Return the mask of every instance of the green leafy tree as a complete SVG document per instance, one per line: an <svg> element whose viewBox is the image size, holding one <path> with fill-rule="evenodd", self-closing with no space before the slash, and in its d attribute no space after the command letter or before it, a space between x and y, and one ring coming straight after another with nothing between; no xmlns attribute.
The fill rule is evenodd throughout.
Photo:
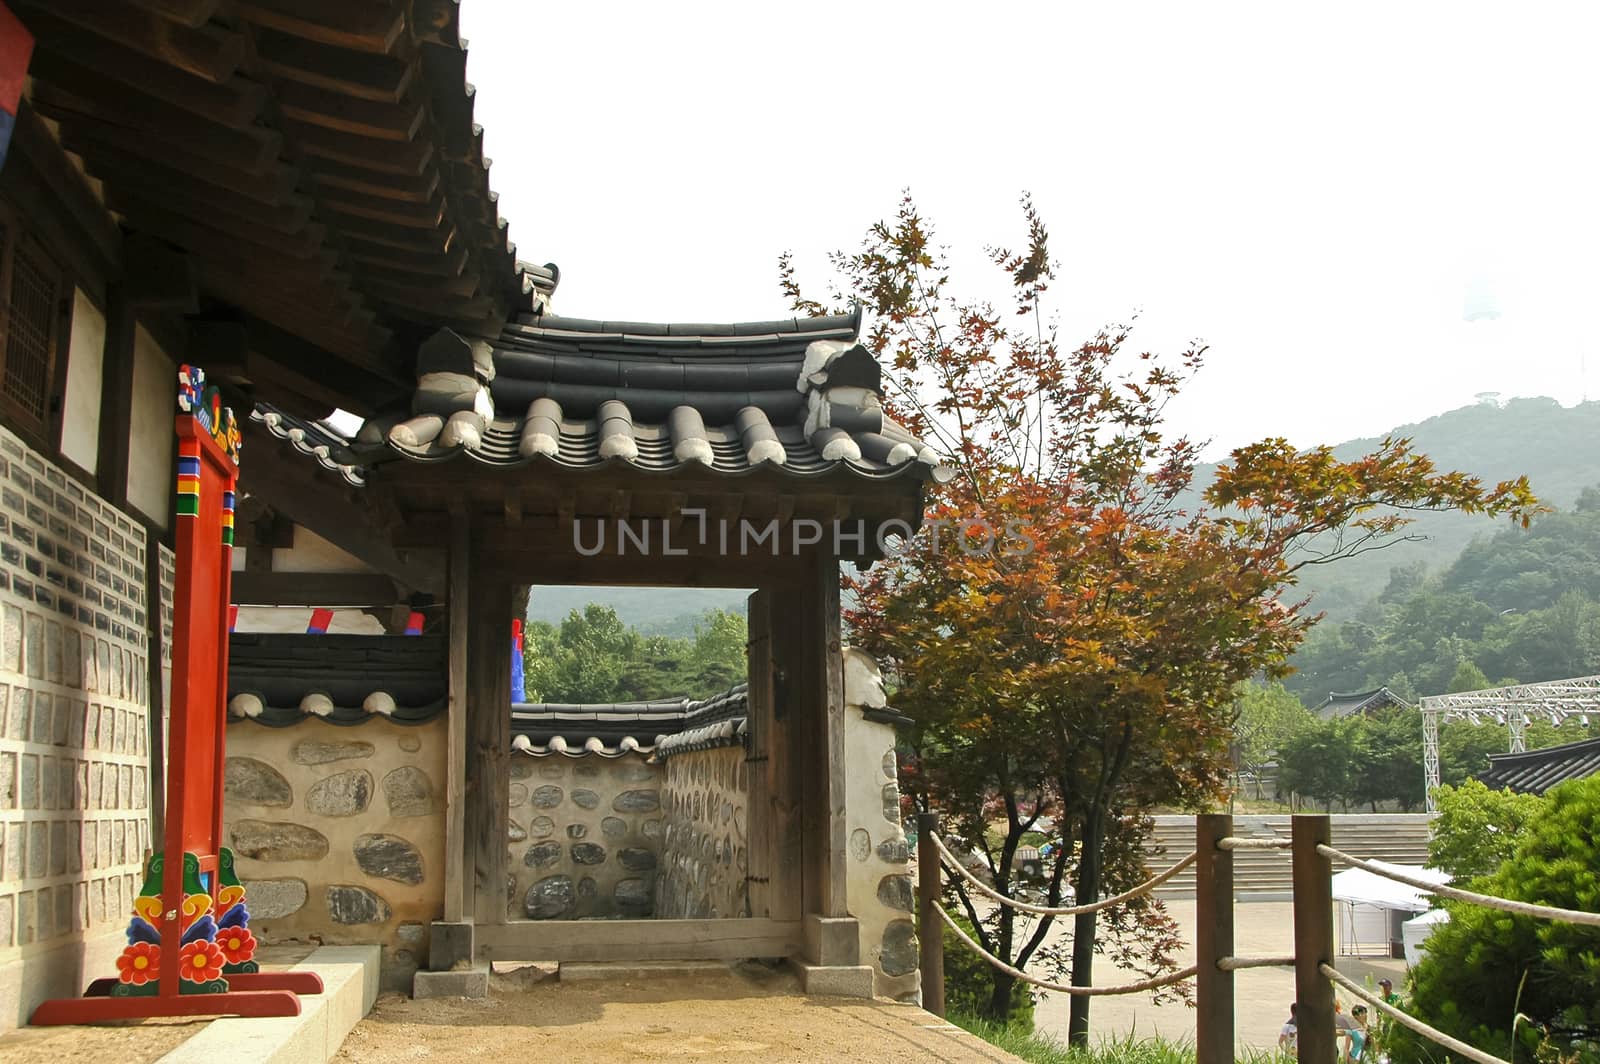
<svg viewBox="0 0 1600 1064"><path fill-rule="evenodd" d="M1543 1049L1551 1059L1593 1061L1600 1057L1592 1033L1600 1022L1600 928L1511 914L1464 902L1446 901L1451 920L1431 933L1425 958L1412 971L1411 1010L1425 1022L1489 1052L1516 1061L1533 1060L1543 1030L1549 1033ZM1600 909L1600 776L1554 787L1525 824L1511 855L1490 875L1468 881L1468 889L1497 897L1592 912ZM1437 1054L1408 1034L1396 1030L1391 1050L1398 1060L1436 1059Z"/></svg>
<svg viewBox="0 0 1600 1064"><path fill-rule="evenodd" d="M1236 773L1249 773L1259 779L1262 770L1294 735L1314 725L1316 719L1298 698L1277 682L1254 679L1237 686L1233 724Z"/></svg>
<svg viewBox="0 0 1600 1064"><path fill-rule="evenodd" d="M557 628L545 622L529 622L524 629L525 677L529 701L589 703L632 701L674 697L708 697L743 681L746 675L745 620L740 614L718 610L709 612L697 625L694 639L643 635L623 622L611 606L590 603L581 610L573 610Z"/></svg>
<svg viewBox="0 0 1600 1064"><path fill-rule="evenodd" d="M1362 755L1359 718L1343 718L1318 722L1291 737L1279 754L1280 785L1294 794L1322 802L1330 812L1335 802L1347 803L1353 794L1357 763Z"/></svg>
<svg viewBox="0 0 1600 1064"><path fill-rule="evenodd" d="M1438 814L1432 823L1429 847L1429 864L1462 881L1494 873L1513 853L1527 827L1540 813L1544 800L1538 796L1491 788L1476 780L1469 780L1457 786L1441 786L1436 796Z"/></svg>
<svg viewBox="0 0 1600 1064"><path fill-rule="evenodd" d="M1403 811L1410 811L1422 805L1425 797L1425 783L1422 772L1422 716L1418 709L1389 708L1360 718L1356 727L1357 755L1349 797L1353 802L1366 804L1376 813L1381 803L1397 803Z"/></svg>

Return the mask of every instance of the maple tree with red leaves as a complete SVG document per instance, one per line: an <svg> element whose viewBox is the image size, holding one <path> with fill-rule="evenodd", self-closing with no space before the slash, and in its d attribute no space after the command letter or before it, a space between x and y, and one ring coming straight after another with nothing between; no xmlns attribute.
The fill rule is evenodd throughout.
<svg viewBox="0 0 1600 1064"><path fill-rule="evenodd" d="M780 259L780 280L796 311L826 314L858 301L870 317L864 341L885 364L885 406L893 417L940 448L957 475L931 490L925 527L894 557L848 580L846 617L853 643L878 657L893 688L892 705L914 718L905 784L919 808L940 813L944 833L977 851L997 891L1012 897L1021 888L1012 863L1026 836L1046 824L1053 845L1042 890L1044 904L1062 906L1069 882L1080 905L1148 879L1141 849L1153 807L1203 809L1226 794L1235 684L1254 675L1283 676L1287 659L1317 618L1294 588L1297 571L1403 540L1408 511L1452 509L1526 521L1540 507L1524 478L1489 486L1463 474L1439 471L1403 439L1389 439L1358 461L1340 461L1325 447L1300 452L1279 438L1234 450L1196 506L1191 491L1199 444L1165 431L1164 408L1202 366L1206 348L1194 344L1173 359L1132 351L1128 326L1109 328L1076 347L1063 346L1043 301L1055 273L1046 225L1026 195L1024 250L989 249L1012 291L1009 308L955 297L930 227L907 194L895 219L871 226L859 251L831 256L836 278L826 305L803 294L791 257ZM1049 934L1054 921L984 904L949 876L948 895L964 910L985 949L1024 970L1032 962L1057 979L1088 987L1095 952L1148 976L1176 969L1177 928L1158 900L1145 896L1096 914L1075 915L1068 943ZM1004 1021L1012 1010L1014 978L993 969L985 1017ZM1090 998L1072 997L1069 1026L1072 1042L1087 1043Z"/></svg>

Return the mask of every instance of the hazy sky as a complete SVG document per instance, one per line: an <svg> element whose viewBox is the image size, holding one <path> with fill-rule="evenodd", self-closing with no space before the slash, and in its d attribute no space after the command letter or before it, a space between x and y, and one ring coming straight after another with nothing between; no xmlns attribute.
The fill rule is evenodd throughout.
<svg viewBox="0 0 1600 1064"><path fill-rule="evenodd" d="M1067 340L1140 311L1139 347L1175 352L1192 336L1211 344L1210 364L1172 413L1175 426L1221 449L1271 434L1305 445L1370 434L1471 402L1476 392L1553 396L1569 404L1600 390L1598 135L1600 67L1592 55L1600 11L1587 5L992 4L531 4L515 0L462 0L462 20L492 179L521 258L562 267L556 310L569 315L640 320L729 321L785 316L774 260L788 248L820 291L829 250L849 247L910 188L950 249L965 287L993 286L979 253L986 243L1020 243L1019 191L1032 190L1064 267L1054 289ZM1500 318L1465 322L1468 289L1487 293Z"/></svg>

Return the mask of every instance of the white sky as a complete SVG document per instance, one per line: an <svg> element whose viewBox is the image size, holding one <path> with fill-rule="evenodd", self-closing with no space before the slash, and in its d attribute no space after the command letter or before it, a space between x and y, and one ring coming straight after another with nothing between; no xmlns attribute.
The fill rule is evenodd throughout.
<svg viewBox="0 0 1600 1064"><path fill-rule="evenodd" d="M848 248L910 188L952 252L957 281L977 290L993 284L979 255L985 243L1020 244L1019 191L1031 189L1052 230L1052 249L1065 266L1053 289L1067 341L1140 310L1139 347L1175 353L1190 336L1211 344L1210 364L1172 412L1177 429L1215 442L1208 455L1268 434L1306 445L1371 434L1471 402L1478 391L1580 400L1585 360L1600 398L1600 326L1592 308L1600 287L1600 179L1595 166L1600 67L1592 55L1600 9L1578 4L958 4L531 4L516 0L464 0L461 15L492 179L521 258L561 266L558 313L629 320L732 321L786 316L774 261L789 248L820 295L829 249ZM1466 287L1489 282L1502 317L1469 324L1462 319Z"/></svg>

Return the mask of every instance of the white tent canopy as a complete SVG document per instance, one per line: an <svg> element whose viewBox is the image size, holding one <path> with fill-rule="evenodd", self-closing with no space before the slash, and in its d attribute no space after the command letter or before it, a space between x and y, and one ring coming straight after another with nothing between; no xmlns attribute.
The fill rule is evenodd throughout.
<svg viewBox="0 0 1600 1064"><path fill-rule="evenodd" d="M1332 876L1332 894L1333 900L1413 912L1422 912L1432 908L1431 895L1414 887L1378 875L1364 869L1350 868ZM1449 882L1450 876L1444 872L1419 866L1373 861L1369 863L1409 876L1442 885Z"/></svg>

